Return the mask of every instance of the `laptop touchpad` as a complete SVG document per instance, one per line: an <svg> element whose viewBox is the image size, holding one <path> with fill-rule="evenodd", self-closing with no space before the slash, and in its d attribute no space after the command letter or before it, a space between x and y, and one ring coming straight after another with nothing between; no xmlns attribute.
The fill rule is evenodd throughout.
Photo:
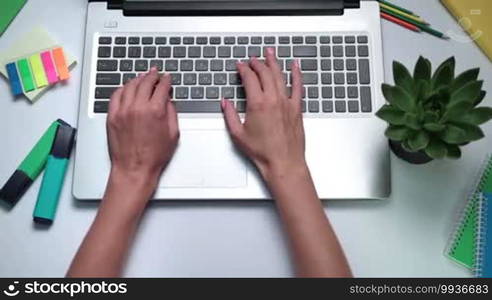
<svg viewBox="0 0 492 300"><path fill-rule="evenodd" d="M238 153L225 130L182 130L178 147L172 160L162 176L160 183L160 187L190 188L195 187L225 188L230 187L243 187L247 185L247 171L246 162Z"/></svg>

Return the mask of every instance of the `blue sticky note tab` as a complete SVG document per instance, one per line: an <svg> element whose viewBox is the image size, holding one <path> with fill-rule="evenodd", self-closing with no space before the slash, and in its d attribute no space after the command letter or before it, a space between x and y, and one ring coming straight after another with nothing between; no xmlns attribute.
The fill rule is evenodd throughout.
<svg viewBox="0 0 492 300"><path fill-rule="evenodd" d="M486 278L492 278L492 193L484 193L486 203L485 204L485 210L483 215L487 218L481 222L485 227L483 231L482 241L483 245L481 262L482 260L481 273L481 277Z"/></svg>
<svg viewBox="0 0 492 300"><path fill-rule="evenodd" d="M10 63L6 65L6 67L9 79L12 92L15 96L19 95L23 93L22 87L18 73L15 63Z"/></svg>

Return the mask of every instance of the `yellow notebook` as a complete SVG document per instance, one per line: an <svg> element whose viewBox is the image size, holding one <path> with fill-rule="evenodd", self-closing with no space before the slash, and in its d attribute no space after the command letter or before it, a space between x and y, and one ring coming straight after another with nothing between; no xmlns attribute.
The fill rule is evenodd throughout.
<svg viewBox="0 0 492 300"><path fill-rule="evenodd" d="M475 41L489 58L492 62L492 0L441 0L442 4L451 12L458 21L461 26L467 31L471 39ZM462 40L464 39L457 34L456 39Z"/></svg>

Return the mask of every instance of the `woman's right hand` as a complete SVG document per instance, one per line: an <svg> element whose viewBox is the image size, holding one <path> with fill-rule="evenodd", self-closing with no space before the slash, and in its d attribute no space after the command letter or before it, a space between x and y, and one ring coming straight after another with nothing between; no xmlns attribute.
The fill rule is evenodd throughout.
<svg viewBox="0 0 492 300"><path fill-rule="evenodd" d="M305 154L305 140L301 107L302 92L303 88L302 81L302 76L297 60L292 65L292 92L289 98L282 72L277 62L273 48L268 48L266 52L266 65L253 57L249 64L243 63L238 63L237 67L246 91L247 103L245 121L242 123L232 102L224 99L222 105L227 126L234 142L243 153L251 159L267 182L274 176L283 176L291 172L306 169Z"/></svg>

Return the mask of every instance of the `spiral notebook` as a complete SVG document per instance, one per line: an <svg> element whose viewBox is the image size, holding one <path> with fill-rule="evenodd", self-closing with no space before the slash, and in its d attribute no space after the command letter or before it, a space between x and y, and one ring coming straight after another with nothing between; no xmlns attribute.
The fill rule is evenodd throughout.
<svg viewBox="0 0 492 300"><path fill-rule="evenodd" d="M492 223L491 219L492 215L490 201L492 201L492 157L488 156L481 169L474 188L470 194L457 226L445 254L454 261L466 267L475 273L476 277L492 277L492 244L491 246L492 238Z"/></svg>

